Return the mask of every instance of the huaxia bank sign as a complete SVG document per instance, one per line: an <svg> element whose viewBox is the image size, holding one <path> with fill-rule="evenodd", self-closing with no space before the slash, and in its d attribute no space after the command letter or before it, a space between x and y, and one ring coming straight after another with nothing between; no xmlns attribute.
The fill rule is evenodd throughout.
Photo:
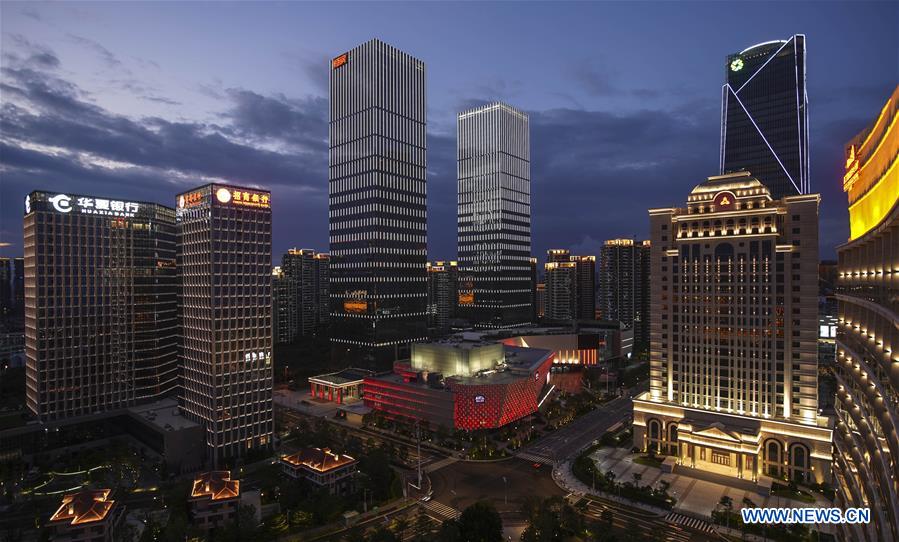
<svg viewBox="0 0 899 542"><path fill-rule="evenodd" d="M61 193L59 194L43 194L49 209L59 213L66 214L74 212L82 214L86 214L128 218L133 217L140 209L140 203L88 196L78 196ZM33 203L30 194L25 199L25 214L31 213Z"/></svg>

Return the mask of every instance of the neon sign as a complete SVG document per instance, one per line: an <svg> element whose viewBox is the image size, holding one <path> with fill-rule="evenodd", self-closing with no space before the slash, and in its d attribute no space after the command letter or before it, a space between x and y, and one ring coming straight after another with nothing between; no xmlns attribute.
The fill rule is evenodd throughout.
<svg viewBox="0 0 899 542"><path fill-rule="evenodd" d="M345 54L340 55L332 60L332 69L336 69L346 64L348 60L348 53L343 53Z"/></svg>
<svg viewBox="0 0 899 542"><path fill-rule="evenodd" d="M216 192L216 198L220 203L239 206L261 208L270 208L270 195L264 192L260 192L244 189L235 189L219 188Z"/></svg>
<svg viewBox="0 0 899 542"><path fill-rule="evenodd" d="M56 194L47 199L55 212L67 214L75 210L81 214L85 214L120 217L133 217L140 209L140 204L133 202L83 196L71 196L67 194ZM31 202L29 197L26 201L26 212L30 212Z"/></svg>
<svg viewBox="0 0 899 542"><path fill-rule="evenodd" d="M744 67L744 63L742 59L738 58L737 58L732 61L730 65L730 69L735 72L739 71Z"/></svg>
<svg viewBox="0 0 899 542"><path fill-rule="evenodd" d="M856 153L855 147L854 145L850 147L850 152L847 158L845 167L847 168L843 178L843 191L849 191L853 185L858 179L860 168L859 163L859 159Z"/></svg>
<svg viewBox="0 0 899 542"><path fill-rule="evenodd" d="M474 399L475 403L476 403L480 404L485 403L485 397L482 395L476 395Z"/></svg>

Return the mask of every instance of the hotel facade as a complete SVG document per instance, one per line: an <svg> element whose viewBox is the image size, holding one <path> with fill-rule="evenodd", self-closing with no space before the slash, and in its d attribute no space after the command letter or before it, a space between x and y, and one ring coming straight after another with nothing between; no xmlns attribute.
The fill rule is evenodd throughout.
<svg viewBox="0 0 899 542"><path fill-rule="evenodd" d="M186 416L204 427L209 459L215 467L230 459L243 456L250 450L271 448L274 427L272 397L273 375L272 351L271 198L270 192L247 188L210 184L177 196L177 265L181 283L178 307L181 330L180 356L183 382L180 405Z"/></svg>
<svg viewBox="0 0 899 542"><path fill-rule="evenodd" d="M531 203L529 118L524 112L502 103L494 103L459 113L458 124L458 258L460 269L459 315L479 328L504 328L530 324L533 318L534 292L531 255Z"/></svg>
<svg viewBox="0 0 899 542"><path fill-rule="evenodd" d="M899 204L899 90L897 86L872 125L852 139L846 149L846 170L843 187L847 194L850 224L850 241L838 247L836 370L837 389L834 464L837 492L836 503L842 507L870 507L873 521L865 526L854 526L845 535L847 539L873 541L899 541Z"/></svg>
<svg viewBox="0 0 899 542"><path fill-rule="evenodd" d="M674 457L677 464L760 482L763 476L806 483L830 482L832 428L830 418L819 416L817 390L817 335L818 195L802 195L773 200L767 187L746 172L710 178L693 189L684 208L651 209L651 306L650 390L634 398L634 445L640 449Z"/></svg>
<svg viewBox="0 0 899 542"><path fill-rule="evenodd" d="M24 232L26 403L30 411L45 422L122 409L173 394L177 387L177 278L175 266L175 209L151 203L127 201L114 198L34 191L25 200Z"/></svg>
<svg viewBox="0 0 899 542"><path fill-rule="evenodd" d="M410 343L427 339L426 231L427 221L425 73L424 62L379 40L372 40L334 58L330 67L329 181L330 283L332 355L335 359L384 367L396 359Z"/></svg>

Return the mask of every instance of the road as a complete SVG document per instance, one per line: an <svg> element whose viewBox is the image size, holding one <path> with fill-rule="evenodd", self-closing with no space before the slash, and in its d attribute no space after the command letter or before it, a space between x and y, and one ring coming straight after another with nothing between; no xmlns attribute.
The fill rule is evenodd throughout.
<svg viewBox="0 0 899 542"><path fill-rule="evenodd" d="M566 425L522 449L517 455L522 458L532 462L540 462L548 465L554 462L569 459L615 424L630 416L632 411L632 400L626 395L607 402L596 409L578 418Z"/></svg>
<svg viewBox="0 0 899 542"><path fill-rule="evenodd" d="M612 521L615 528L626 532L637 530L641 533L644 539L651 540L654 533L658 533L664 542L704 542L721 540L718 536L701 526L701 522L693 522L696 527L680 524L672 517L677 515L671 514L664 517L653 516L644 510L627 506L617 502L593 497L581 497L575 503L575 507L582 511L583 515L592 520L604 523L606 520L602 518L602 513L607 510L612 511Z"/></svg>

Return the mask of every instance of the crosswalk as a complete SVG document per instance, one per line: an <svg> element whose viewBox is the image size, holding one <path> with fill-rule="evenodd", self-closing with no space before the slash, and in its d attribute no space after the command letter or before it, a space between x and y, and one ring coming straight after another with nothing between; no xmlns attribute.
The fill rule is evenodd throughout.
<svg viewBox="0 0 899 542"><path fill-rule="evenodd" d="M461 516L461 512L454 508L431 499L430 501L421 503L426 509L446 519L455 519Z"/></svg>
<svg viewBox="0 0 899 542"><path fill-rule="evenodd" d="M447 457L424 466L423 469L425 473L430 473L457 462L459 459L455 457Z"/></svg>
<svg viewBox="0 0 899 542"><path fill-rule="evenodd" d="M673 512L671 512L665 518L668 522L681 525L699 531L711 534L715 534L716 530L712 525L705 521Z"/></svg>
<svg viewBox="0 0 899 542"><path fill-rule="evenodd" d="M546 465L553 465L554 463L552 459L544 455L535 452L523 451L517 454L517 458L518 457L527 461L539 463Z"/></svg>

